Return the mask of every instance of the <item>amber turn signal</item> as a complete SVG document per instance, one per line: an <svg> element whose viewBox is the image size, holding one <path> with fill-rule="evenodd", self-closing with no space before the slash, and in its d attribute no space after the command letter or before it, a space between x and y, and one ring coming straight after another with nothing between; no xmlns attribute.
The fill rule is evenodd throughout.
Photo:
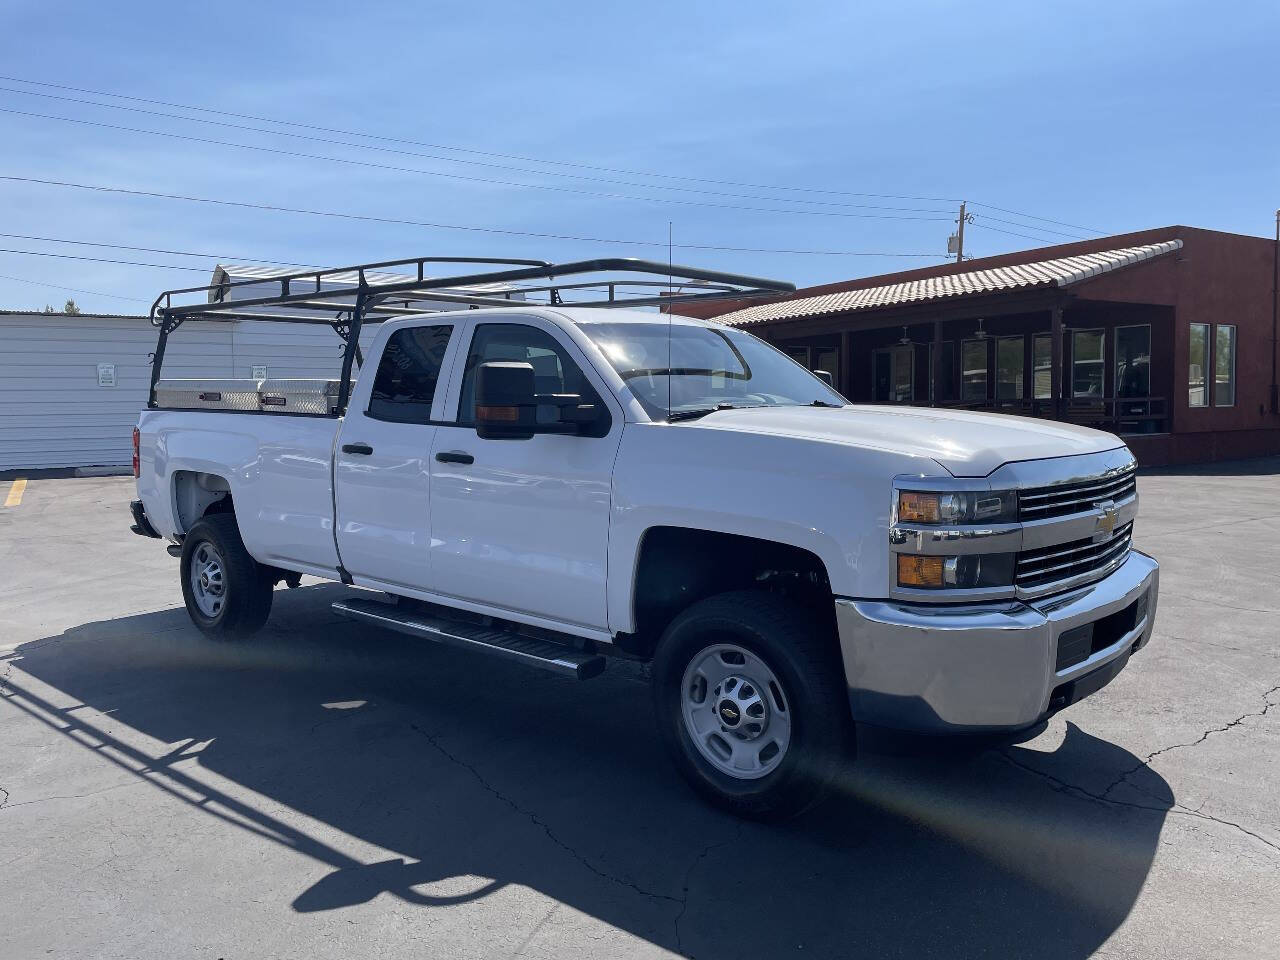
<svg viewBox="0 0 1280 960"><path fill-rule="evenodd" d="M519 410L517 406L498 405L476 406L476 420L514 423L519 420Z"/></svg>
<svg viewBox="0 0 1280 960"><path fill-rule="evenodd" d="M922 556L899 554L897 558L897 577L898 585L904 587L929 588L940 588L944 586L944 558L940 556Z"/></svg>
<svg viewBox="0 0 1280 960"><path fill-rule="evenodd" d="M908 491L899 491L898 517L899 521L926 523L938 523L940 519L940 512L939 495L935 493L920 493Z"/></svg>

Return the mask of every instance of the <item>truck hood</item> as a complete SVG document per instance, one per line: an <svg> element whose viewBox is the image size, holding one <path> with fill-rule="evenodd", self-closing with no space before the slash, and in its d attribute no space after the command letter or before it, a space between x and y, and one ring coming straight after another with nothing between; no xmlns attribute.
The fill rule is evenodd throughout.
<svg viewBox="0 0 1280 960"><path fill-rule="evenodd" d="M793 437L932 458L955 477L984 477L1005 463L1095 453L1124 446L1122 441L1110 433L1044 419L944 409L894 406L853 405L840 408L781 406L718 411L682 426Z"/></svg>

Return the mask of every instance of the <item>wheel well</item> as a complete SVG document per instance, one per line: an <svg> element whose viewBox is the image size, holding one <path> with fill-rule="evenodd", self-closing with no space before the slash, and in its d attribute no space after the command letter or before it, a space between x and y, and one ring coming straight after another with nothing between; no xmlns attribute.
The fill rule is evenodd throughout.
<svg viewBox="0 0 1280 960"><path fill-rule="evenodd" d="M176 515L181 531L185 533L200 517L217 513L234 513L234 507L228 482L223 477L210 473L194 471L175 471L173 479Z"/></svg>
<svg viewBox="0 0 1280 960"><path fill-rule="evenodd" d="M763 589L787 594L833 616L832 594L825 566L814 553L788 544L733 534L672 527L657 527L646 531L640 547L634 594L636 633L628 638L624 647L639 655L650 655L665 628L680 611L705 598L728 590Z"/></svg>

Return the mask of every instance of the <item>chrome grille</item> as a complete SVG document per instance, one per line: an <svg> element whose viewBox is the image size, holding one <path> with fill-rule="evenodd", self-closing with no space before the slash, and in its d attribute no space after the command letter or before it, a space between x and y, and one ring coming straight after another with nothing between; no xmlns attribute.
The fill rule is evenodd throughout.
<svg viewBox="0 0 1280 960"><path fill-rule="evenodd" d="M1136 493L1136 476L1135 467L1131 466L1121 472L1107 477L1101 477L1071 483L1027 489L1019 492L1019 519L1023 521L1043 519L1068 515L1089 510L1093 504L1106 500L1121 501Z"/></svg>
<svg viewBox="0 0 1280 960"><path fill-rule="evenodd" d="M1018 553L1015 575L1015 585L1020 588L1033 588L1072 579L1094 577L1099 579L1107 575L1122 563L1130 550L1133 524L1131 522L1116 529L1110 539L1096 543L1091 539L1084 539Z"/></svg>

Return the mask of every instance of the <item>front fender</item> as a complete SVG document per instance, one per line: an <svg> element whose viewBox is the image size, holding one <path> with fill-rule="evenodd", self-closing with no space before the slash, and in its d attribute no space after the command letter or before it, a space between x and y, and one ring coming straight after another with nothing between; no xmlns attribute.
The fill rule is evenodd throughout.
<svg viewBox="0 0 1280 960"><path fill-rule="evenodd" d="M615 469L610 531L608 589L609 625L613 632L633 632L636 626L634 593L641 542L647 529L664 526L742 535L793 546L815 554L822 562L835 595L883 597L887 587L888 532L893 476L904 473L942 473L941 468L930 459L812 439L701 428L696 424L629 423L625 428Z"/></svg>

